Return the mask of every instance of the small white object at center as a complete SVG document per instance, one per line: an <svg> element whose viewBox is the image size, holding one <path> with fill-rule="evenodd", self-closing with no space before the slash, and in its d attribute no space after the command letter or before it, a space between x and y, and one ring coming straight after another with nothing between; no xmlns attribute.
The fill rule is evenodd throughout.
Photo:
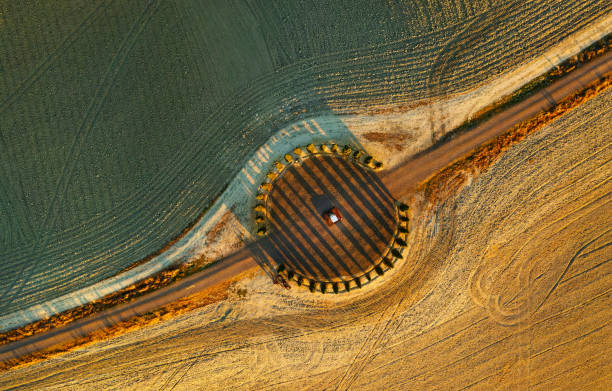
<svg viewBox="0 0 612 391"><path fill-rule="evenodd" d="M332 222L332 223L336 223L339 219L338 218L334 213L330 213L329 215L330 219Z"/></svg>

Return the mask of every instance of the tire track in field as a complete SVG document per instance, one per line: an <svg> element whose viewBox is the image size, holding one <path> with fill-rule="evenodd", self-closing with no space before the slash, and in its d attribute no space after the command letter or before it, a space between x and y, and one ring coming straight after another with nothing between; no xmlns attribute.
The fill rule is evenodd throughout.
<svg viewBox="0 0 612 391"><path fill-rule="evenodd" d="M56 186L55 192L39 231L39 239L32 245L36 248L43 247L48 241L46 232L54 226L57 216L55 209L57 204L61 204L68 186L72 178L72 173L80 155L87 136L95 124L98 115L103 106L106 99L114 84L115 79L124 62L141 33L148 24L155 12L159 6L159 0L152 0L144 9L128 33L114 56L104 77L76 134L69 154L64 166L63 172ZM19 274L22 278L21 283L17 289L11 296L19 296L30 276L34 274L39 263L31 263L21 269ZM15 280L0 294L0 298L5 299L19 281ZM4 307L12 302L12 297L7 300L3 300Z"/></svg>
<svg viewBox="0 0 612 391"><path fill-rule="evenodd" d="M0 114L4 113L4 111L14 103L16 99L35 83L46 71L56 59L60 57L79 37L82 32L88 29L90 25L96 21L100 15L99 11L106 8L111 4L113 0L107 0L100 4L86 16L84 20L58 44L56 48L35 67L28 77L21 81L18 85L0 104ZM32 223L27 217L27 213L12 213L12 215L17 215L22 217L22 224L28 231L29 235L34 235L34 229ZM0 133L0 145L4 151L9 151L9 145L1 131ZM0 186L4 194L5 199L9 200L8 191L4 186ZM10 187L14 189L22 188L10 183L11 177L5 177L9 182ZM20 212L24 211L22 204L17 203L17 207L22 206ZM4 160L0 160L0 164L4 164ZM15 223L11 223L15 227Z"/></svg>
<svg viewBox="0 0 612 391"><path fill-rule="evenodd" d="M371 361L372 353L381 343L382 339L388 334L388 329L391 323L396 320L398 316L398 312L405 297L403 294L393 308L389 317L386 317L387 311L392 306L389 306L382 312L380 317L364 341L359 351L348 366L342 377L335 387L336 390L348 390L363 370L367 364Z"/></svg>
<svg viewBox="0 0 612 391"><path fill-rule="evenodd" d="M415 297L413 292L409 290L401 288L403 284L408 284L408 280L415 277L408 276L398 281L396 290L389 303L385 303L387 309L393 308L388 318L383 316L389 312L385 310L381 314L381 318L376 324L372 331L362 346L362 348L347 368L342 377L334 388L337 390L342 390L351 389L352 384L359 378L366 368L380 353L386 344L382 341L390 334L394 334L401 326L401 322L397 322L401 313L402 315L407 307L414 304L407 300ZM427 251L428 257L427 263L431 264L431 258L444 258L445 248L449 247L456 239L454 219L451 219L450 225L446 229L445 241L442 249L434 248L433 251ZM417 300L422 300L433 287L428 285ZM420 249L420 254L412 254L412 258L421 259L421 254L426 250ZM425 232L413 232L411 236L417 235L420 236L428 234ZM424 271L425 275L431 273L435 267L428 266L432 268ZM361 353L364 349L368 349L363 355ZM395 321L396 323L394 329L392 326ZM421 276L422 281L427 280ZM410 246L407 252L410 253ZM361 359L357 356L362 355Z"/></svg>
<svg viewBox="0 0 612 391"><path fill-rule="evenodd" d="M610 202L605 200L611 194L604 188L598 189L610 181L606 178L602 182L592 186L579 196L570 200L564 201L564 205L573 207L568 211L564 210L563 215L558 215L558 210L549 211L546 216L541 218L539 225L546 224L536 229L532 226L527 227L524 232L529 234L529 238L513 250L511 254L506 255L511 261L502 267L497 268L495 262L485 263L474 271L469 284L471 295L476 304L486 309L495 321L501 324L512 325L520 322L532 314L538 311L563 277L575 257L571 258L564 272L558 275L557 282L547 296L542 298L539 292L532 292L528 290L531 286L530 274L538 264L547 264L527 256L521 257L520 254L528 254L533 242L541 238L544 243L573 224L578 223L602 207L601 200L604 206ZM505 281L518 284L519 288L515 297L510 300L504 300L501 307L491 305L491 297L503 294L493 288L483 289L478 283L485 277L493 276L497 282L503 275ZM521 301L518 306L514 300L526 297L532 299L525 304ZM560 273L560 269L554 267L554 270L547 269L549 274ZM579 203L592 194L595 198L583 203ZM514 303L511 310L505 311L505 306L510 307L510 303ZM541 301L539 305L531 304L532 300ZM552 264L549 269L553 269ZM512 271L507 271L512 267Z"/></svg>
<svg viewBox="0 0 612 391"><path fill-rule="evenodd" d="M55 61L73 44L88 27L100 17L99 12L112 4L113 0L103 0L98 6L94 8L76 28L65 36L51 53L44 58L32 71L28 77L18 84L16 88L0 103L0 114L4 112L15 100L19 96L23 93L42 76L51 65Z"/></svg>
<svg viewBox="0 0 612 391"><path fill-rule="evenodd" d="M297 73L306 72L310 70L311 69L324 69L324 66L321 65L313 62L310 67L304 68L301 64L292 68L293 69L297 70ZM376 60L375 56L370 53L358 62L371 62ZM310 87L308 86L313 86L316 84L304 82L303 84L298 83L304 90L308 90ZM401 49L397 49L397 52L393 55L397 54L398 58L403 58L407 56L407 54L400 55L401 53ZM156 201L158 201L158 203L162 203L163 201L161 196L157 197ZM116 263L115 261L113 264L109 263L105 264L105 267L109 267L109 268ZM122 256L117 257L118 261L117 262L122 262L123 260ZM96 239L98 239L95 234L90 234L90 238L92 237ZM256 91L257 95L261 96L262 92L260 91ZM333 79L337 81L334 82L339 83L340 78L342 77ZM100 237L98 241L105 241L106 239ZM374 89L375 87L378 88L377 86L370 86L372 87L368 87L368 89ZM285 84L290 84L291 80L294 80L292 79L287 81ZM151 238L150 243L154 243L155 242L153 238ZM333 58L331 57L335 58L337 57L331 56L329 56L325 59ZM273 95L283 95L281 94L277 92ZM252 85L250 83L248 87L249 89ZM228 118L228 115L224 115L225 118ZM107 241L104 243L109 243L112 241ZM221 125L216 127L219 128L223 126ZM403 46L407 46L406 45L404 41ZM255 125L252 129L256 129ZM159 185L162 185L161 181L160 181ZM219 124L220 124L224 123L220 121ZM537 10L537 7L530 7L532 8L536 8ZM66 248L68 248L68 245L66 245ZM115 246L116 249L119 246ZM369 53L367 50L365 52ZM331 87L327 89L328 91ZM343 62L345 61L341 61L341 63ZM240 95L242 94L238 94L236 95ZM215 132L211 132L209 133L213 133ZM197 162L195 158L194 161L196 161ZM194 147L196 147L195 144ZM535 12L537 11L532 11ZM385 67L381 68L382 69ZM231 106L234 104L230 105Z"/></svg>

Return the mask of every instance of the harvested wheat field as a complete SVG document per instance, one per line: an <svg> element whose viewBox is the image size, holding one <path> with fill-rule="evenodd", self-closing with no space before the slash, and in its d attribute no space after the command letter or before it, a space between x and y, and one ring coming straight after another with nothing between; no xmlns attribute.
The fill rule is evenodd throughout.
<svg viewBox="0 0 612 391"><path fill-rule="evenodd" d="M163 248L210 207L257 149L285 126L311 117L365 112L373 106L380 108L417 103L479 88L610 16L611 4L606 0L537 1L467 0L372 2L338 1L331 2L241 1L186 1L182 2L106 0L97 2L73 0L60 3L8 1L0 5L0 309L2 316L44 303L114 275ZM594 31L593 38L607 32Z"/></svg>
<svg viewBox="0 0 612 391"><path fill-rule="evenodd" d="M369 285L354 295L324 295L284 290L270 284L268 277L253 277L234 287L231 298L164 322L3 374L0 388L19 386L23 389L242 389L246 390L269 389L399 389L567 389L610 389L612 384L610 319L612 315L610 259L611 251L610 177L612 105L612 89L607 90L508 149L485 171L465 181L457 190L455 182L441 183L436 201L426 198L424 189L410 199L412 228L408 248L410 256L386 278Z"/></svg>

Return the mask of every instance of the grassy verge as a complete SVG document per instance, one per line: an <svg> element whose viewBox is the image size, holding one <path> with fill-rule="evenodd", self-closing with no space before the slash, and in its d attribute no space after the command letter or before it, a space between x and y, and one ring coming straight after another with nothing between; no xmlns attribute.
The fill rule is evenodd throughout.
<svg viewBox="0 0 612 391"><path fill-rule="evenodd" d="M562 101L548 111L542 112L530 119L522 122L511 129L506 133L485 144L464 159L455 163L439 173L425 184L423 189L427 198L432 202L440 201L452 194L467 180L469 174L476 174L485 170L506 150L529 135L592 98L612 85L612 74L607 74L601 79L593 83ZM0 371L5 370L40 361L75 348L111 337L182 314L202 306L226 299L229 295L231 285L247 275L239 275L231 280L143 315L121 323L66 344L54 346L43 351L14 360L0 364ZM193 265L188 267L182 266L164 271L153 277L101 300L107 302L83 306L91 309L78 313L80 315L93 313L116 303L112 298L121 301L121 296L125 294L125 301L129 301L130 296L135 297L168 284L173 281L198 271L198 267ZM15 340L76 320L69 317L58 316L54 323L39 322L9 333L14 333L10 340ZM238 296L244 296L245 292L237 291ZM26 336L25 330L31 330Z"/></svg>
<svg viewBox="0 0 612 391"><path fill-rule="evenodd" d="M612 85L612 73L608 73L600 79L568 97L550 109L539 113L535 116L516 125L505 133L482 145L468 156L446 168L424 184L422 188L426 197L432 205L445 199L455 193L467 180L471 176L476 175L490 167L497 158L505 151L528 136L592 98Z"/></svg>
<svg viewBox="0 0 612 391"><path fill-rule="evenodd" d="M610 34L592 44L580 52L543 74L532 80L519 89L496 102L483 108L474 114L471 119L465 122L454 130L446 134L436 141L435 146L445 143L449 139L476 127L495 115L524 100L531 96L538 91L550 85L569 73L583 66L593 60L602 56L612 49L612 34Z"/></svg>
<svg viewBox="0 0 612 391"><path fill-rule="evenodd" d="M246 272L222 283L182 299L150 312L116 324L65 344L60 344L38 352L16 359L0 363L0 371L11 369L41 361L49 358L55 355L67 352L73 349L123 334L132 330L135 330L144 326L149 326L209 304L226 299L230 296L232 286L239 280L248 276L251 272ZM244 297L246 293L244 290L238 289L235 294L240 297Z"/></svg>
<svg viewBox="0 0 612 391"><path fill-rule="evenodd" d="M145 279L97 300L75 308L29 324L19 328L0 334L0 345L20 340L30 336L48 331L55 328L63 326L96 313L121 304L127 303L145 294L169 285L173 282L203 270L213 264L203 264L199 260L193 263L173 266Z"/></svg>
<svg viewBox="0 0 612 391"><path fill-rule="evenodd" d="M149 277L94 301L49 317L0 334L0 345L20 340L30 336L48 331L55 328L63 326L114 306L129 302L145 294L169 285L175 281L201 271L215 263L208 262L203 256L192 262L171 266ZM204 216L212 205L202 211L185 229L162 248L149 256L136 262L121 272L129 270L150 260L166 251L187 234Z"/></svg>
<svg viewBox="0 0 612 391"><path fill-rule="evenodd" d="M471 155L442 171L424 185L427 198L442 198L463 184L467 178L466 173L485 170L505 150L528 135L609 87L612 81L612 76L607 77L574 94L547 111L512 128L509 132L482 146ZM145 294L166 286L177 280L198 272L211 265L199 260L193 263L173 266L137 283L95 301L73 309L4 333L0 333L0 345L9 343L65 325L117 305L129 302ZM533 80L520 89L492 105L480 110L472 120L466 122L449 135L441 138L438 143L446 141L447 137L469 130L516 103L527 98L540 89L549 85L563 76L605 53L612 48L612 37L608 35L545 74ZM28 362L37 361L81 345L103 339L146 324L150 324L169 317L209 303L206 298L205 292L209 292L211 302L226 298L217 291L211 292L207 290L194 297L176 302L147 315L114 326L107 330L101 331L90 337L25 358L18 362L0 364L0 369L6 369ZM196 224L206 211L205 211L177 237L163 249L136 264L140 264L165 250L181 238ZM227 294L227 287L223 291Z"/></svg>

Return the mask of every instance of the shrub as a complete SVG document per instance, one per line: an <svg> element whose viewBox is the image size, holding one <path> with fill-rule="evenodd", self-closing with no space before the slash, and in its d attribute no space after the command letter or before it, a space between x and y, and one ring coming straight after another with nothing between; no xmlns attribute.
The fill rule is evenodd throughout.
<svg viewBox="0 0 612 391"><path fill-rule="evenodd" d="M260 187L261 191L268 192L271 190L272 186L272 184L270 183L263 183Z"/></svg>
<svg viewBox="0 0 612 391"><path fill-rule="evenodd" d="M267 228L264 226L260 227L257 231L257 233L259 236L263 236L267 234Z"/></svg>
<svg viewBox="0 0 612 391"><path fill-rule="evenodd" d="M321 151L327 153L331 152L330 151L329 147L325 144L322 144L320 147Z"/></svg>
<svg viewBox="0 0 612 391"><path fill-rule="evenodd" d="M350 292L350 281L345 281L344 284L345 290L348 292Z"/></svg>
<svg viewBox="0 0 612 391"><path fill-rule="evenodd" d="M303 284L304 280L303 276L299 275L301 276L298 276L297 281L297 285L300 286Z"/></svg>
<svg viewBox="0 0 612 391"><path fill-rule="evenodd" d="M409 217L404 215L400 215L399 220L403 222L407 222L409 221Z"/></svg>
<svg viewBox="0 0 612 391"><path fill-rule="evenodd" d="M315 292L316 288L316 281L312 280L310 280L309 286L309 290L313 293Z"/></svg>
<svg viewBox="0 0 612 391"><path fill-rule="evenodd" d="M393 257L400 259L404 258L403 257L400 251L394 248L390 250Z"/></svg>
<svg viewBox="0 0 612 391"><path fill-rule="evenodd" d="M333 292L336 294L338 294L339 290L339 287L337 282L335 282L332 284Z"/></svg>
<svg viewBox="0 0 612 391"><path fill-rule="evenodd" d="M261 215L257 215L255 219L255 222L259 224L264 222L264 217Z"/></svg>
<svg viewBox="0 0 612 391"><path fill-rule="evenodd" d="M317 152L316 148L313 143L309 144L308 144L306 148L309 152L314 154L315 153Z"/></svg>
<svg viewBox="0 0 612 391"><path fill-rule="evenodd" d="M277 161L276 162L275 160L274 165L277 170L277 171L281 172L285 167L281 162Z"/></svg>
<svg viewBox="0 0 612 391"><path fill-rule="evenodd" d="M403 212L407 211L409 210L409 206L408 205L404 203L400 203L398 206L398 209Z"/></svg>
<svg viewBox="0 0 612 391"><path fill-rule="evenodd" d="M278 176L278 174L274 172L271 171L267 173L267 177L271 180L273 180L277 178Z"/></svg>
<svg viewBox="0 0 612 391"><path fill-rule="evenodd" d="M352 149L349 145L345 145L343 148L342 153L347 156L351 153Z"/></svg>
<svg viewBox="0 0 612 391"><path fill-rule="evenodd" d="M364 275L368 281L371 281L371 277L369 272L365 273Z"/></svg>
<svg viewBox="0 0 612 391"><path fill-rule="evenodd" d="M373 160L372 156L366 156L364 160L364 164L369 165L367 166L371 165L371 164Z"/></svg>
<svg viewBox="0 0 612 391"><path fill-rule="evenodd" d="M374 168L377 169L382 169L383 167L383 163L379 161L376 161L374 164Z"/></svg>
<svg viewBox="0 0 612 391"><path fill-rule="evenodd" d="M293 158L292 155L288 154L285 154L284 158L287 163L291 163L293 162Z"/></svg>
<svg viewBox="0 0 612 391"><path fill-rule="evenodd" d="M338 145L336 144L332 144L331 147L331 151L334 153L338 154L340 152L339 149Z"/></svg>
<svg viewBox="0 0 612 391"><path fill-rule="evenodd" d="M254 209L257 212L265 213L266 211L265 206L261 204L259 204L255 206Z"/></svg>
<svg viewBox="0 0 612 391"><path fill-rule="evenodd" d="M297 147L292 151L297 155L299 156L303 156L304 154L304 152L301 148Z"/></svg>
<svg viewBox="0 0 612 391"><path fill-rule="evenodd" d="M356 160L360 159L363 154L362 151L358 150L356 150L353 154L353 158Z"/></svg>
<svg viewBox="0 0 612 391"><path fill-rule="evenodd" d="M265 199L265 194L261 193L260 193L256 195L256 199L262 201Z"/></svg>
<svg viewBox="0 0 612 391"><path fill-rule="evenodd" d="M293 270L289 270L287 274L287 278L288 280L292 280L295 275L295 272Z"/></svg>
<svg viewBox="0 0 612 391"><path fill-rule="evenodd" d="M321 282L320 285L320 289L321 293L325 294L327 289L327 284L325 282Z"/></svg>
<svg viewBox="0 0 612 391"><path fill-rule="evenodd" d="M285 265L281 263L281 264L278 265L277 270L277 274L279 274L285 270Z"/></svg>
<svg viewBox="0 0 612 391"><path fill-rule="evenodd" d="M409 229L406 227L399 227L398 232L403 234L407 234L409 233Z"/></svg>
<svg viewBox="0 0 612 391"><path fill-rule="evenodd" d="M380 276L381 276L385 273L384 272L380 266L381 265L376 265L374 269L375 269L376 273Z"/></svg>

